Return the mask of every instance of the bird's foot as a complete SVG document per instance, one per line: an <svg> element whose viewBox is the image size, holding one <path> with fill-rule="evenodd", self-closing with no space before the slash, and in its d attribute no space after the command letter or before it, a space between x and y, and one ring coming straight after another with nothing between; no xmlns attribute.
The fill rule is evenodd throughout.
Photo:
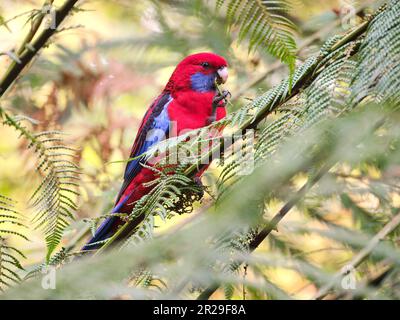
<svg viewBox="0 0 400 320"><path fill-rule="evenodd" d="M217 92L213 99L212 103L213 109L213 110L220 106L220 102L223 101L223 107L228 101L228 96L229 98L232 96L230 92L227 90L222 90L221 92Z"/></svg>
<svg viewBox="0 0 400 320"><path fill-rule="evenodd" d="M208 125L216 121L216 109L219 107L223 107L227 104L228 100L228 96L229 98L231 97L231 93L227 90L223 90L222 92L218 92L214 97L212 103L212 114L211 116L207 118L206 124ZM222 103L220 102L223 101Z"/></svg>

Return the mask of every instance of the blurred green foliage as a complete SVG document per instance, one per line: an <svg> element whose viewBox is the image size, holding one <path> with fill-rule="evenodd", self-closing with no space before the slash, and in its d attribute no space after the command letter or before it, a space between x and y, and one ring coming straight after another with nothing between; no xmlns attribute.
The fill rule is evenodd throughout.
<svg viewBox="0 0 400 320"><path fill-rule="evenodd" d="M5 298L193 298L200 294L214 298L259 299L323 298L330 292L329 298L399 298L398 281L399 268L398 227L399 188L398 75L399 21L400 9L396 1L388 1L388 7L374 17L368 16L385 1L370 1L357 10L351 26L343 21L348 9L336 1L287 1L296 8L284 15L297 26L297 49L288 42L296 56L296 68L289 82L287 69L269 53L290 62L270 47L256 46L251 33L243 34L240 17L237 23L227 20L226 6L217 11L215 1L119 1L83 1L51 41L1 100L1 109L14 116L13 120L32 133L63 131L62 145L74 147L74 163L80 167L79 186L71 196L75 221L67 221L51 246L57 252L49 262L59 267L56 290L42 290L40 279L32 279L6 293ZM260 115L255 146L255 172L249 176L238 176L241 162L233 157L212 165L204 179L209 185L209 192L190 215L167 214L169 218L164 223L156 209L142 208L154 227L132 241L125 243L122 249L67 263L69 254L78 250L91 223L98 223L98 217L109 212L120 183L124 164L141 118L150 102L162 89L177 62L188 54L205 50L224 55L230 63L230 78L227 85L233 96L226 124L233 133ZM38 209L29 205L29 197L46 178L46 172L35 170L41 159L27 146L32 142L12 126L0 126L0 193L17 201L16 210L28 218L29 229L14 224L13 230L27 235L30 241L10 237L12 246L22 251L27 258L20 261L33 278L46 255L46 245L41 231L34 230L31 220ZM41 1L6 1L0 5L1 70L5 70L11 61L7 52L17 47L30 27L29 14L42 5ZM342 284L342 277L354 277L356 290L347 290ZM273 215L284 212L285 216L274 231L270 225ZM17 280L27 273L18 269ZM164 187L171 187L177 181L168 181ZM264 229L268 231L265 240L260 238ZM342 272L344 267L350 268L350 273Z"/></svg>

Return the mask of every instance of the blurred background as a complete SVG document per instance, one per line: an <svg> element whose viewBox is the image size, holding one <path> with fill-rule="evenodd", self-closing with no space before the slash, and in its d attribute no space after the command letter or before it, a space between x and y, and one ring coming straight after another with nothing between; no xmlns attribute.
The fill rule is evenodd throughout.
<svg viewBox="0 0 400 320"><path fill-rule="evenodd" d="M86 223L85 219L108 213L120 185L125 164L117 161L127 159L140 122L148 106L163 88L177 63L188 54L209 50L226 57L230 66L229 82L224 86L232 93L231 113L259 94L276 85L288 75L288 67L261 49L249 53L246 41L238 42L238 27L234 26L227 31L223 13L216 11L214 1L193 0L189 1L174 0L168 1L92 0L80 2L80 6L51 40L50 44L23 74L17 83L2 100L2 108L30 118L26 125L36 131L60 130L66 133L65 140L78 149L78 162L82 170L79 203L76 219L66 231L61 246L65 246ZM27 201L41 178L34 169L36 165L36 155L26 148L26 142L10 127L0 126L0 194L11 197L17 201L17 207L29 220L33 215ZM322 43L332 35L346 31L349 26L341 22L346 10L345 1L311 1L297 1L296 11L288 13L299 29L295 36L299 50L297 66L318 51ZM315 234L292 234L287 230L274 234L258 248L260 252L278 251L290 255L306 256L309 261L328 270L338 270L352 255L352 250L331 240ZM42 0L2 0L0 6L0 51L5 53L16 49L30 28L32 10L42 7ZM365 221L352 208L353 200L361 207L373 210L379 205L379 198L366 192L350 199L335 197L323 203L324 217L350 229L357 228ZM310 298L318 289L301 274L287 268L272 267L264 269L262 275L289 295L299 298ZM21 243L27 256L23 263L28 266L43 261L46 251L42 233L37 230L29 233L30 242ZM340 170L343 175L355 175L364 174L369 178L378 180L383 176L377 168L367 165L359 169L343 165ZM314 220L299 206L286 218L288 222L309 221L308 227L321 226ZM165 232L189 219L191 215L183 215L159 224L156 234ZM212 186L221 170L214 165L204 178L205 184ZM266 204L266 214L276 212L284 202L277 197ZM12 60L6 53L0 56L0 70L5 70ZM293 181L293 187L300 187L307 177L299 175ZM393 206L400 206L400 196L394 193L389 196ZM249 298L267 298L267 294L248 292ZM195 213L211 200L208 195L195 209ZM375 1L352 1L356 7L364 6ZM355 188L361 188L363 182L354 178ZM261 274L249 272L250 279L257 279ZM221 299L225 294L221 291L213 297ZM357 16L360 21L370 9ZM241 298L242 293L237 291L234 297ZM55 1L56 6L64 1Z"/></svg>

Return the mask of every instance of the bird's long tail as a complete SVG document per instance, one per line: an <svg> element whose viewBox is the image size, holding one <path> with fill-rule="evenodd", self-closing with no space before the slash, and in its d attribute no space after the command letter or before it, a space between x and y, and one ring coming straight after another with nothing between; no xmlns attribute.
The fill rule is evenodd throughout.
<svg viewBox="0 0 400 320"><path fill-rule="evenodd" d="M80 251L90 251L98 249L102 246L107 239L114 235L120 225L123 224L123 220L117 216L111 216L106 219L100 226L96 231L94 235L86 244ZM122 208L127 201L128 197L126 197L119 202L114 208L111 213L115 214L116 213L120 213Z"/></svg>

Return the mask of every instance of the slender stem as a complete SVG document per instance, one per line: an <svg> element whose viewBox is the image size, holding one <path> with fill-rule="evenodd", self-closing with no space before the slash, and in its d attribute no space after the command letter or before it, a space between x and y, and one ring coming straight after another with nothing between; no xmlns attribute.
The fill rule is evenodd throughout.
<svg viewBox="0 0 400 320"><path fill-rule="evenodd" d="M48 6L52 5L54 1L55 0L46 0L43 5L42 8L42 12L33 20L31 28L29 32L26 36L20 47L17 51L17 56L21 55L25 50L28 44L29 44L36 34L45 16L43 10Z"/></svg>
<svg viewBox="0 0 400 320"><path fill-rule="evenodd" d="M55 11L54 19L55 18L54 24L55 28L50 27L45 29L29 47L27 51L26 49L19 58L19 61L14 61L10 66L3 77L0 81L0 96L1 98L18 77L24 69L32 60L39 51L46 45L48 41L57 31L57 29L67 16L72 10L74 6L79 0L66 0L63 6L59 9ZM30 36L26 37L29 38Z"/></svg>
<svg viewBox="0 0 400 320"><path fill-rule="evenodd" d="M395 231L398 226L400 226L400 209L397 209L397 214L376 234L358 254L354 256L350 262L345 265L350 268L355 269L372 254L374 250L381 242L385 238L394 231ZM346 275L348 268L346 270L340 271L334 276L332 281L325 286L320 289L314 298L318 300L323 299L329 292L338 282L342 277Z"/></svg>
<svg viewBox="0 0 400 320"><path fill-rule="evenodd" d="M72 239L68 246L65 249L67 253L68 253L75 249L76 245L89 234L91 229L90 228L89 226L86 226L82 228L74 238L75 239Z"/></svg>
<svg viewBox="0 0 400 320"><path fill-rule="evenodd" d="M297 192L279 211L273 218L257 235L251 242L249 246L251 251L254 251L269 234L276 228L279 223L294 206L298 203L317 182L333 167L333 163L326 164L301 187Z"/></svg>
<svg viewBox="0 0 400 320"><path fill-rule="evenodd" d="M23 136L33 144L37 144L37 138L28 130L18 123L15 119L2 109L0 107L0 116L5 118L4 124L9 125L15 128L16 130L20 131L21 135ZM42 148L41 144L38 144L38 147L42 149Z"/></svg>
<svg viewBox="0 0 400 320"><path fill-rule="evenodd" d="M271 232L275 229L278 224L286 215L306 194L310 190L330 169L334 165L331 163L324 165L319 171L306 182L288 202L278 211L270 222L266 224L262 230L253 238L249 245L249 251L253 252ZM219 284L214 283L208 287L198 296L197 300L208 300L213 293L219 288Z"/></svg>
<svg viewBox="0 0 400 320"><path fill-rule="evenodd" d="M370 276L359 285L358 286L358 292L364 292L372 288L378 288L393 271L396 265L388 263L384 263L384 265L380 271ZM359 300L364 298L364 295L367 299L367 296L363 294L359 293L347 292L339 292L338 294L330 296L329 297L330 300L337 300L341 299L346 300L352 299L353 300Z"/></svg>
<svg viewBox="0 0 400 320"><path fill-rule="evenodd" d="M335 164L339 160L328 159L326 163L322 165L322 166L315 175L312 175L309 179L297 192L279 211L268 224L266 224L262 230L257 234L249 244L249 248L250 252L254 251L276 227L278 224L286 215L306 194ZM219 288L219 284L214 283L207 288L199 295L198 300L206 300ZM371 132L376 130L380 127L385 123L386 117L382 117L381 119L377 120L371 129Z"/></svg>

